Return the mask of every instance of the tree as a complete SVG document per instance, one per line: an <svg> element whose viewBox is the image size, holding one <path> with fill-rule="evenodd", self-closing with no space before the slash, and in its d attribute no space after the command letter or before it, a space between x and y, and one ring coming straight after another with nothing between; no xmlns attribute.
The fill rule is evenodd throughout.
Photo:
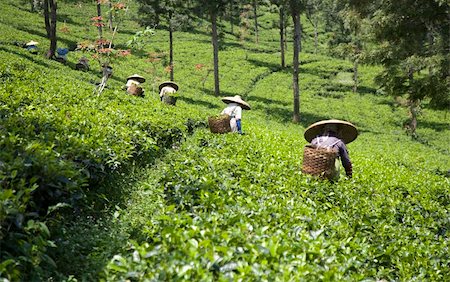
<svg viewBox="0 0 450 282"><path fill-rule="evenodd" d="M365 38L366 42L368 39L364 37L365 32L366 20L362 18L360 14L354 10L344 9L339 14L343 22L344 28L347 32L347 34L345 42L341 42L336 48L337 53L342 57L350 59L353 63L353 92L356 94L359 82L358 75L358 70L359 64L363 56L363 43Z"/></svg>
<svg viewBox="0 0 450 282"><path fill-rule="evenodd" d="M77 49L88 52L96 52L92 57L98 60L99 63L102 68L102 80L95 88L94 93L101 94L106 86L107 81L113 74L111 63L113 59L124 57L130 54L130 50L114 50L113 45L114 39L118 31L121 22L129 10L128 5L131 0L128 0L126 3L118 2L112 5L112 11L115 18L122 14L122 16L118 18L120 19L115 21L116 24L108 40L101 38L99 38L93 42L87 41L78 42ZM101 15L100 16L92 17L91 20L94 26L104 26L103 19ZM98 3L103 0L98 0L97 3Z"/></svg>
<svg viewBox="0 0 450 282"><path fill-rule="evenodd" d="M109 7L109 18L108 23L110 31L114 30L113 29L113 4L111 0L108 1Z"/></svg>
<svg viewBox="0 0 450 282"><path fill-rule="evenodd" d="M301 5L300 1L293 0L289 0L290 10L294 26L293 47L293 99L294 103L293 110L293 122L296 123L300 122L300 109L299 86L299 54L301 51L301 26L300 17Z"/></svg>
<svg viewBox="0 0 450 282"><path fill-rule="evenodd" d="M258 13L257 15L258 1L256 0L252 0L253 11L254 17L254 23L255 37L255 41L258 45L259 42L258 33Z"/></svg>
<svg viewBox="0 0 450 282"><path fill-rule="evenodd" d="M173 46L173 32L176 30L185 26L189 23L188 11L189 5L189 1L177 0L137 0L140 4L139 12L141 16L140 23L146 25L156 25L160 24L161 17L165 20L168 26L169 36L169 58L170 80L174 80Z"/></svg>
<svg viewBox="0 0 450 282"><path fill-rule="evenodd" d="M316 55L318 48L318 31L319 15L321 8L322 4L322 0L306 0L305 6L305 10L306 16L309 21L313 27L314 29L314 52Z"/></svg>
<svg viewBox="0 0 450 282"><path fill-rule="evenodd" d="M226 0L197 0L198 7L197 5L198 10L202 12L207 15L211 23L211 33L213 49L214 71L215 93L216 97L220 95L219 79L219 59L218 52L219 46L217 28L217 20L218 16L224 14L227 2Z"/></svg>
<svg viewBox="0 0 450 282"><path fill-rule="evenodd" d="M287 1L285 0L271 0L271 3L275 5L277 7L279 16L279 25L280 43L281 61L281 65L284 69L285 67L285 41L286 43L285 35L285 31L287 23L285 15L286 15L286 10Z"/></svg>
<svg viewBox="0 0 450 282"><path fill-rule="evenodd" d="M450 109L450 96L448 92L450 88L450 62L449 53L450 31L449 5L447 1L441 0L420 1L410 0L384 1L359 1L351 0L352 8L367 16L371 23L373 38L378 45L367 54L372 62L381 63L384 67L384 71L378 76L377 80L388 94L395 96L406 96L408 101L410 118L407 125L407 129L412 136L416 137L417 117L421 105L424 100L428 101L430 106L440 109Z"/></svg>
<svg viewBox="0 0 450 282"><path fill-rule="evenodd" d="M50 48L47 54L48 59L49 58L54 58L55 56L56 49L57 43L56 33L57 19L57 0L44 0L44 16L45 26L48 39L49 37L50 43Z"/></svg>
<svg viewBox="0 0 450 282"><path fill-rule="evenodd" d="M104 24L100 21L102 20L101 5L104 1L105 0L97 0L97 6L96 4L97 10L98 23L97 25L99 37L99 39L102 39L103 37L102 32L102 28Z"/></svg>
<svg viewBox="0 0 450 282"><path fill-rule="evenodd" d="M229 3L229 10L228 15L230 23L231 31L232 34L234 34L234 25L236 14L237 14L236 11L237 10L236 7L238 3L237 4L236 0L230 0Z"/></svg>

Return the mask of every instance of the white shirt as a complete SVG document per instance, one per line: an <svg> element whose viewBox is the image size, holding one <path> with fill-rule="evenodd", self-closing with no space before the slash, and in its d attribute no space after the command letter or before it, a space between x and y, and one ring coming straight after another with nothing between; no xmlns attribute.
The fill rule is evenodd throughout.
<svg viewBox="0 0 450 282"><path fill-rule="evenodd" d="M230 121L230 125L232 132L236 132L238 131L237 124L237 120L240 120L242 116L242 109L240 105L236 103L229 103L225 109L220 113L223 114L227 114L232 117L231 118Z"/></svg>
<svg viewBox="0 0 450 282"><path fill-rule="evenodd" d="M167 92L167 94L171 94L176 93L176 91L173 87L169 86L166 86L162 88L160 92L160 97L163 97Z"/></svg>
<svg viewBox="0 0 450 282"><path fill-rule="evenodd" d="M221 114L227 114L236 119L236 120L240 120L242 117L242 109L240 105L236 103L229 103L225 109L223 110Z"/></svg>

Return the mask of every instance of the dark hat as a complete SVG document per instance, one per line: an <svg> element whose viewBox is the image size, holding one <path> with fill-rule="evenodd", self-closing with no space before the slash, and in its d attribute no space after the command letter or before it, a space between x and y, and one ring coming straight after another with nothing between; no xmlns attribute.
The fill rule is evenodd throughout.
<svg viewBox="0 0 450 282"><path fill-rule="evenodd" d="M167 82L163 82L159 85L159 89L160 91L163 87L168 86L172 87L173 88L174 88L177 92L179 88L178 86L175 82L169 81L165 81Z"/></svg>
<svg viewBox="0 0 450 282"><path fill-rule="evenodd" d="M240 104L242 108L246 110L250 110L251 108L249 104L242 99L240 95L236 95L233 97L226 97L222 98L222 100L223 102L228 104L229 103L235 103Z"/></svg>
<svg viewBox="0 0 450 282"><path fill-rule="evenodd" d="M325 120L317 122L311 125L305 130L304 134L304 138L310 143L314 138L323 133L324 127L328 125L332 124L336 126L340 135L339 138L341 138L343 142L347 144L353 141L357 138L358 134L358 130L354 125L349 122L344 121L340 120L333 119L329 120Z"/></svg>

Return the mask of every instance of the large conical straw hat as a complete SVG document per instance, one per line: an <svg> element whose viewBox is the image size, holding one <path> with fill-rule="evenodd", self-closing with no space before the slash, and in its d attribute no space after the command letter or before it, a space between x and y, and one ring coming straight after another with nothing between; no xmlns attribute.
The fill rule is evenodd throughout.
<svg viewBox="0 0 450 282"><path fill-rule="evenodd" d="M251 109L250 105L241 98L241 96L237 95L233 96L235 97L226 97L222 98L222 100L223 102L228 104L229 103L235 103L240 104L242 108L246 110L250 110Z"/></svg>
<svg viewBox="0 0 450 282"><path fill-rule="evenodd" d="M163 89L162 88L166 86L170 86L176 90L177 92L179 88L178 86L175 82L169 81L165 81L167 82L162 82L159 86L159 90Z"/></svg>
<svg viewBox="0 0 450 282"><path fill-rule="evenodd" d="M334 119L329 120L325 120L317 122L311 125L305 130L304 134L304 138L310 143L314 138L323 133L323 130L326 125L331 124L336 125L338 129L338 133L340 134L339 138L341 138L343 142L347 144L353 141L357 138L358 134L358 130L352 123L340 120Z"/></svg>
<svg viewBox="0 0 450 282"><path fill-rule="evenodd" d="M137 74L134 74L130 76L126 79L128 80L132 79L138 81L140 83L144 83L146 81L145 78Z"/></svg>

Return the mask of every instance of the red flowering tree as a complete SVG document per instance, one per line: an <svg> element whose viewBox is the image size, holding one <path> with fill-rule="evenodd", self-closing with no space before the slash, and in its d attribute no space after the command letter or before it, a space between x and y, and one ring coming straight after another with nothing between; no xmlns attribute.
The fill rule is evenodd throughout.
<svg viewBox="0 0 450 282"><path fill-rule="evenodd" d="M104 19L101 14L101 4L109 3L109 0L97 0L97 16L92 17L90 18L92 25L98 28L99 34L98 39L91 41L84 41L78 43L77 49L91 53L91 57L97 61L102 69L102 82L96 87L95 92L100 95L106 85L107 81L112 75L112 68L111 64L113 60L126 56L131 54L131 50L120 50L114 49L113 41L123 17L128 12L128 7L126 3L120 2L111 5L112 9L112 14L120 20L116 20L116 24L109 39L104 39L102 28L105 26Z"/></svg>

